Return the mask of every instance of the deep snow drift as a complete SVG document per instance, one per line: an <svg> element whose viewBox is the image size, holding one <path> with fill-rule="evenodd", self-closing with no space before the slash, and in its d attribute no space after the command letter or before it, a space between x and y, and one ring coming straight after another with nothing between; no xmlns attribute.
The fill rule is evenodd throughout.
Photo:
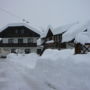
<svg viewBox="0 0 90 90"><path fill-rule="evenodd" d="M32 54L24 55L18 55L12 54L8 55L8 57L5 61L1 60L0 61L1 66L4 66L0 68L2 72L5 69L6 76L4 78L4 82L1 78L2 78L0 73L0 77L0 90L90 90L90 53L81 55L74 55L74 50L72 49L63 50L57 51L59 50L55 50L47 49L42 56L39 56L33 53ZM11 71L11 68L15 68L13 69ZM4 85L3 81L4 83L5 81L5 87ZM5 65L2 64L4 63ZM14 77L13 75L14 72ZM7 84L8 81L8 86ZM1 87L2 84L2 89ZM8 80L9 78L9 82ZM4 67L5 66L7 67Z"/></svg>

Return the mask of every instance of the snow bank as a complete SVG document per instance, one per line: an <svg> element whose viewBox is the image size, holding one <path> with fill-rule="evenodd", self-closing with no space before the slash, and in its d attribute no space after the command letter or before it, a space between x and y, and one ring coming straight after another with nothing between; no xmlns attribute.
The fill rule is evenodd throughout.
<svg viewBox="0 0 90 90"><path fill-rule="evenodd" d="M37 62L36 69L34 69L33 74L34 77L36 77L36 79L38 82L42 82L42 86L40 86L45 88L44 90L72 90L89 90L90 88L90 53L89 53L85 55L74 55L72 53L71 55L72 51L71 49L71 54L69 49L66 54L65 51L61 51L61 52L57 51L47 50L42 57L44 58L42 59ZM52 51L52 55L49 53ZM60 53L62 53L64 54L60 55ZM65 58L61 59L63 58L61 57L67 57ZM68 57L65 56L68 54ZM57 55L58 52L59 52L59 54ZM56 52L56 55L55 53ZM58 56L59 55L59 58ZM45 59L46 58L48 59Z"/></svg>
<svg viewBox="0 0 90 90"><path fill-rule="evenodd" d="M47 49L41 57L40 57L35 54L30 54L23 56L24 55L19 55L17 56L13 54L10 54L8 57L9 60L15 62L17 66L18 69L18 65L21 65L29 67L29 71L28 76L29 74L30 80L28 77L28 81L31 80L35 80L33 81L37 83L36 84L34 84L38 86L37 90L90 90L90 53L83 55L73 55L73 49L61 50L60 51L58 50ZM29 83L31 84L27 84L30 85L34 85L33 83ZM31 90L35 90L37 89L33 89ZM23 68L25 68L24 66ZM34 69L31 69L32 68Z"/></svg>
<svg viewBox="0 0 90 90"><path fill-rule="evenodd" d="M74 49L70 49L60 50L54 49L56 50L48 49L47 50L46 49L41 57L41 59L46 59L55 60L60 59L58 58L65 59L69 57L69 56L74 54Z"/></svg>
<svg viewBox="0 0 90 90"><path fill-rule="evenodd" d="M33 53L29 54L24 54L26 55L18 54L19 55L15 54L9 54L7 58L15 63L16 63L20 65L24 66L31 69L35 68L36 63L39 57L37 54Z"/></svg>

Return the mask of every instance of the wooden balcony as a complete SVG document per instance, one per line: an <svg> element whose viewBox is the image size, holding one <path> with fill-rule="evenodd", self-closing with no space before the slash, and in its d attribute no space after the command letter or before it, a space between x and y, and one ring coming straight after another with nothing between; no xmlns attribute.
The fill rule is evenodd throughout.
<svg viewBox="0 0 90 90"><path fill-rule="evenodd" d="M37 43L0 43L0 47L37 47Z"/></svg>

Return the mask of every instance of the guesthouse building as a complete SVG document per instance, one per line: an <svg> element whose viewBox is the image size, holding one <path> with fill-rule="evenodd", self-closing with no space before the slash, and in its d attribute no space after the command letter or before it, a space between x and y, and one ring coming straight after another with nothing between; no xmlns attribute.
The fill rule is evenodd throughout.
<svg viewBox="0 0 90 90"><path fill-rule="evenodd" d="M1 37L0 42L0 53L4 54L13 53L27 53L25 54L30 53L37 53L39 54L41 52L42 48L43 47L37 46L37 41L40 37L41 32L38 30L24 23L15 23L13 24L9 24L0 30L1 31L0 34L0 39Z"/></svg>

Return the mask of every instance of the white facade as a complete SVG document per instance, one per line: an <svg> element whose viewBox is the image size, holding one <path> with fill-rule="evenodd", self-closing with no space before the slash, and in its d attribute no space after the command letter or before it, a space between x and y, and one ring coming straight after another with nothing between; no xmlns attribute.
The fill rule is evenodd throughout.
<svg viewBox="0 0 90 90"><path fill-rule="evenodd" d="M13 43L18 43L18 39L23 39L23 43L28 43L28 39L32 40L31 41L31 43L37 43L37 41L38 37L21 37L19 38L2 38L2 43L5 43L3 44L8 43L8 41L9 39L13 39Z"/></svg>
<svg viewBox="0 0 90 90"><path fill-rule="evenodd" d="M7 53L7 54L11 53L11 50L14 49L16 50L16 53L25 53L25 50L28 49L30 50L30 53L37 53L37 50L40 49L42 50L44 48L40 47L3 47L5 48L0 48L0 53L8 52Z"/></svg>
<svg viewBox="0 0 90 90"><path fill-rule="evenodd" d="M0 47L0 55L6 55L12 52L12 50L15 50L16 53L23 53L24 54L26 49L28 49L30 53L37 53L38 52L38 49L42 51L43 47L40 47L40 46L35 46L35 47L34 46L29 46L29 47L23 47L23 45L22 45L22 47ZM23 39L23 44L28 44L28 43L36 43L36 45L37 45L37 39L38 39L38 37L2 38L2 42L3 44L9 44L10 42L9 42L9 39L13 39L13 43L12 44L18 44L18 39ZM30 41L28 42L28 39L30 39ZM22 43L21 43L22 44Z"/></svg>
<svg viewBox="0 0 90 90"><path fill-rule="evenodd" d="M15 53L23 53L27 52L31 53L29 52L34 53L36 53L42 49L44 48L37 46L37 41L39 38L41 34L42 33L38 30L24 23L13 23L15 24L10 24L1 29L1 33L0 31L1 35L0 38L2 38L0 41L1 45L0 43L0 54L7 52L7 54L11 52L15 51ZM2 31L6 30L5 31L5 32Z"/></svg>

